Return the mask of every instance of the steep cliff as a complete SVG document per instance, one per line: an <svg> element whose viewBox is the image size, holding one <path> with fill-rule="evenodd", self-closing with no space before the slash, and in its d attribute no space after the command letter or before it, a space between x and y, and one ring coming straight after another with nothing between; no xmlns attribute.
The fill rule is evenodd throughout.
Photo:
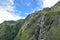
<svg viewBox="0 0 60 40"><path fill-rule="evenodd" d="M28 16L27 22L26 20L24 24L23 24L16 37L15 40L60 40L60 30L59 32L60 28L60 0L56 5L50 8L45 8L42 10L34 13Z"/></svg>
<svg viewBox="0 0 60 40"><path fill-rule="evenodd" d="M59 14L60 14L60 12L58 14L55 11L54 14L52 14L53 12L51 13L51 12L48 12L47 14L44 14L44 13L39 13L39 12L35 14L35 16L31 16L31 18L28 19L28 21L25 22L25 23L23 24L16 37L15 40L60 40L60 36L59 35L60 35L60 31L59 30L60 30L60 15ZM51 13L51 14L50 13Z"/></svg>

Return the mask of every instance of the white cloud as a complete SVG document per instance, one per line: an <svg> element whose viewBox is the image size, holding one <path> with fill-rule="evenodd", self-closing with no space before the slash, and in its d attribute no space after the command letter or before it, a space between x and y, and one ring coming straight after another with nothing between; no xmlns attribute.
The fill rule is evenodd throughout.
<svg viewBox="0 0 60 40"><path fill-rule="evenodd" d="M0 23L2 23L3 21L5 21L5 20L8 21L8 20L15 20L15 21L19 19L20 19L25 17L16 16L13 12L8 12L8 11L16 11L14 10L14 6L11 6L14 5L14 2L13 2L14 0L0 0L0 3L1 5L0 5ZM7 10L8 10L8 11Z"/></svg>
<svg viewBox="0 0 60 40"><path fill-rule="evenodd" d="M10 3L13 4L14 4L14 0L10 0Z"/></svg>
<svg viewBox="0 0 60 40"><path fill-rule="evenodd" d="M51 7L55 5L59 0L43 0L43 3L44 7Z"/></svg>
<svg viewBox="0 0 60 40"><path fill-rule="evenodd" d="M14 20L15 21L19 19L23 19L25 17L20 17L10 13L3 9L0 9L0 23L1 23L6 20L6 21L10 20Z"/></svg>
<svg viewBox="0 0 60 40"><path fill-rule="evenodd" d="M10 13L3 9L0 9L0 23L6 20L8 21L9 20L15 20L20 19L20 17L10 14Z"/></svg>

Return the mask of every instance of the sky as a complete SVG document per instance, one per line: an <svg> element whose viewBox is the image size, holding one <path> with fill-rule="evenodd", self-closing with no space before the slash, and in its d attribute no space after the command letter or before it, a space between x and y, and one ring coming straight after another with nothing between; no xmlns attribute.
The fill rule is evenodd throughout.
<svg viewBox="0 0 60 40"><path fill-rule="evenodd" d="M5 21L14 20L15 21L21 19L23 19L28 15L37 10L41 10L46 7L51 7L56 4L59 0L0 0L0 23L4 22Z"/></svg>

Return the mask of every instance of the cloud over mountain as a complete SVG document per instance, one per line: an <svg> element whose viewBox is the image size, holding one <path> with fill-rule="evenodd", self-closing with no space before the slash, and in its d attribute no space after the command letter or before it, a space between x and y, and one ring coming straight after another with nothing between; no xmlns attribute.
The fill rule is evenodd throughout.
<svg viewBox="0 0 60 40"><path fill-rule="evenodd" d="M17 20L23 17L17 16L15 15L13 11L15 11L14 8L13 4L14 6L14 0L0 0L0 23L6 20L8 21L9 20ZM10 11L12 12L9 12Z"/></svg>
<svg viewBox="0 0 60 40"><path fill-rule="evenodd" d="M43 0L43 3L44 7L51 7L55 5L59 0Z"/></svg>

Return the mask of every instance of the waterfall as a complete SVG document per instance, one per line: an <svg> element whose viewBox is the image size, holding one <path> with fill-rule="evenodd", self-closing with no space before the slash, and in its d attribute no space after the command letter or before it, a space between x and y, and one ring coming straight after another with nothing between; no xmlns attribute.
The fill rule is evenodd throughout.
<svg viewBox="0 0 60 40"><path fill-rule="evenodd" d="M44 15L40 17L39 22L39 26L40 28L39 33L38 40L44 40L42 37L43 33L42 35L43 30L44 20L45 16Z"/></svg>

